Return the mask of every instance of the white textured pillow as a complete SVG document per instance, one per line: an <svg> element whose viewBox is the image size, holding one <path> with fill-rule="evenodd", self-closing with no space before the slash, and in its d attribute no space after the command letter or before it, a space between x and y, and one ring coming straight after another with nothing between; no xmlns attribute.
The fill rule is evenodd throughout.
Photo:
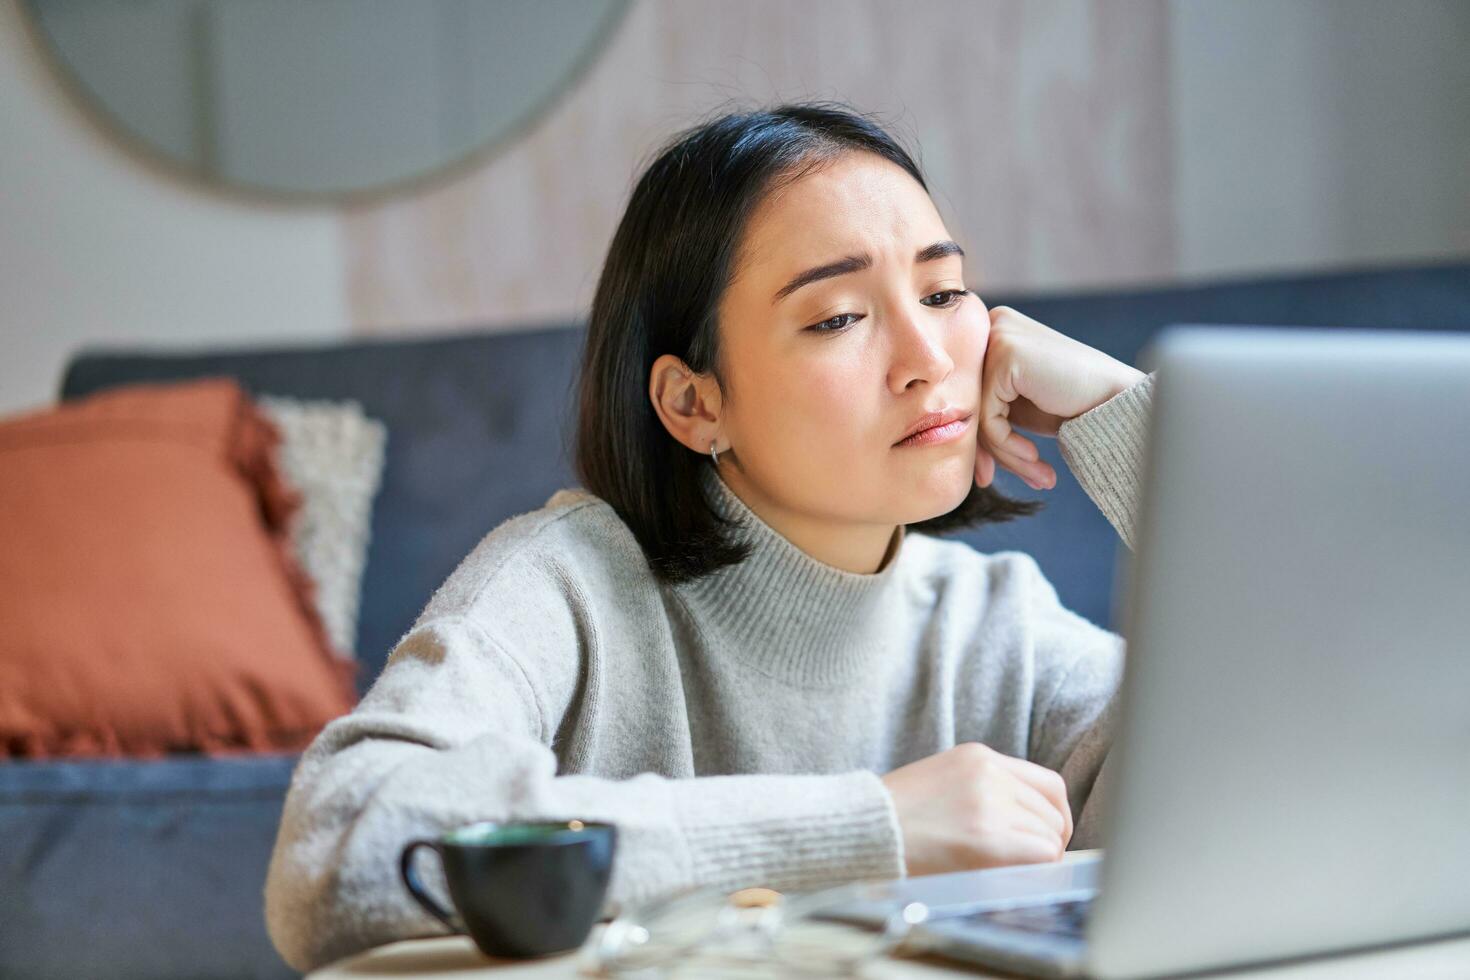
<svg viewBox="0 0 1470 980"><path fill-rule="evenodd" d="M370 539L372 503L381 483L387 434L385 424L367 416L357 401L317 401L262 394L255 401L282 433L278 460L286 478L304 497L290 532L298 560L316 586L316 604L332 645L342 657L354 658L361 584Z"/></svg>

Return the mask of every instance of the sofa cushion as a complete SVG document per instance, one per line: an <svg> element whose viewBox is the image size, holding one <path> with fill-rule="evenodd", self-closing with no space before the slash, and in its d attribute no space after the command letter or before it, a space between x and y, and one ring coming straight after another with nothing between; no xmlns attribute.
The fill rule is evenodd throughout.
<svg viewBox="0 0 1470 980"><path fill-rule="evenodd" d="M297 977L271 947L263 917L262 896L269 859L296 755L259 755L218 759L181 755L158 761L11 761L0 769L0 977L57 980L92 977L126 980Z"/></svg>
<svg viewBox="0 0 1470 980"><path fill-rule="evenodd" d="M387 341L363 340L319 346L189 353L140 350L87 354L72 363L62 393L69 399L123 383L229 374L254 394L359 401L367 415L384 422L388 435L382 484L371 514L371 550L363 580L358 632L359 689L364 691L429 598L476 542L506 517L540 507L553 492L574 483L565 446L582 331L555 329Z"/></svg>
<svg viewBox="0 0 1470 980"><path fill-rule="evenodd" d="M314 602L336 653L345 657L354 657L362 577L369 547L372 504L381 482L386 429L380 421L367 417L358 401L306 400L279 396L260 395L255 400L282 435L277 460L287 480L301 495L302 505L291 524L293 553L314 584Z"/></svg>
<svg viewBox="0 0 1470 980"><path fill-rule="evenodd" d="M311 600L310 584L291 556L287 527L299 500L280 477L272 456L279 436L237 384L225 378L183 384L133 386L0 423L0 509L7 530L0 565L0 756L157 756L176 751L289 751L303 748L326 721L351 709L351 664L333 658Z"/></svg>

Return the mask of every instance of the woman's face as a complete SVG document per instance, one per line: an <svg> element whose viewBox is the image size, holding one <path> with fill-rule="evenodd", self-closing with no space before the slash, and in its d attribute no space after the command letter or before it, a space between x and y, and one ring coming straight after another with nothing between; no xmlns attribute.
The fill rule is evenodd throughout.
<svg viewBox="0 0 1470 980"><path fill-rule="evenodd" d="M977 295L966 293L963 259L927 193L901 168L871 153L850 152L768 196L752 216L718 313L726 385L720 411L720 445L730 445L739 463L719 466L726 481L757 512L780 520L870 525L885 530L944 514L964 500L974 481L980 371L989 332L989 313ZM931 445L897 445L904 434L925 413L950 409L972 414L957 437Z"/></svg>

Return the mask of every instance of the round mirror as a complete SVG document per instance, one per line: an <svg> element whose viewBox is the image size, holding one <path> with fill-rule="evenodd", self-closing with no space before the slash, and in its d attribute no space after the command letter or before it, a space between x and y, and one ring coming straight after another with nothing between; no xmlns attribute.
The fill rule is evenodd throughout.
<svg viewBox="0 0 1470 980"><path fill-rule="evenodd" d="M378 194L427 179L487 154L527 126L577 80L612 34L629 0L231 0L26 0L33 32L75 94L131 146L215 185L295 197L344 198Z"/></svg>

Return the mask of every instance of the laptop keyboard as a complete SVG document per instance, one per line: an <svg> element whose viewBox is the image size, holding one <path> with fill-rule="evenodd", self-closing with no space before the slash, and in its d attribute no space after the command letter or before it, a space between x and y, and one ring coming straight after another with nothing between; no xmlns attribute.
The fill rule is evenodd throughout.
<svg viewBox="0 0 1470 980"><path fill-rule="evenodd" d="M970 921L1024 930L1028 932L1070 936L1081 939L1092 902L1092 897L1053 903L984 911L967 917Z"/></svg>

